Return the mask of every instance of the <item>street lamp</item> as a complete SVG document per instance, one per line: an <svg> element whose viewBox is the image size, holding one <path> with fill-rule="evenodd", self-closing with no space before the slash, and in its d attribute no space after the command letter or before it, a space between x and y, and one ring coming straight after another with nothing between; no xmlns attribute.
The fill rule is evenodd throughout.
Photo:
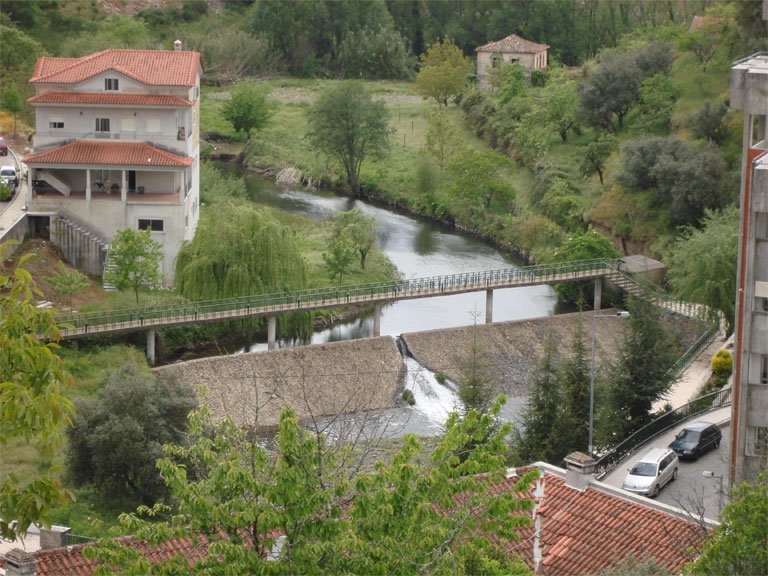
<svg viewBox="0 0 768 576"><path fill-rule="evenodd" d="M711 471L706 471L706 470L702 472L702 476L710 478L715 478L719 480L719 500L718 515L722 511L723 503L723 479L724 479L723 475L718 475Z"/></svg>
<svg viewBox="0 0 768 576"><path fill-rule="evenodd" d="M595 369L595 320L598 318L608 318L612 317L625 318L630 316L629 311L620 311L610 314L592 315L592 335L591 356L590 379L590 394L589 417L588 442L588 452L590 457L594 457L593 434L594 406Z"/></svg>

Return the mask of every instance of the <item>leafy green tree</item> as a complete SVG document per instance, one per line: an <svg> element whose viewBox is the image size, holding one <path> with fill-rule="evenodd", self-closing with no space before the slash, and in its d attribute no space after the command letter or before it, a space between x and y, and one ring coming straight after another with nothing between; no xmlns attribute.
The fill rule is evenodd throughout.
<svg viewBox="0 0 768 576"><path fill-rule="evenodd" d="M452 160L449 166L449 172L451 176L450 190L452 194L462 202L475 209L488 208L494 199L501 199L508 204L514 198L514 192L511 187L504 179L501 171L507 163L507 159L492 150L484 149L479 150L471 149L466 149Z"/></svg>
<svg viewBox="0 0 768 576"><path fill-rule="evenodd" d="M727 128L724 126L723 121L728 111L728 107L722 103L716 106L711 101L706 101L700 109L688 116L685 120L685 125L691 132L694 138L703 138L715 144L722 144L727 135Z"/></svg>
<svg viewBox="0 0 768 576"><path fill-rule="evenodd" d="M374 101L369 91L361 84L351 81L345 81L332 88L320 97L310 111L308 136L311 143L318 151L340 162L345 174L347 186L354 195L360 195L361 185L359 178L362 163L368 158L382 157L388 150L391 131L389 124L389 112L384 102Z"/></svg>
<svg viewBox="0 0 768 576"><path fill-rule="evenodd" d="M105 496L116 496L138 498L146 504L152 504L165 493L165 485L155 465L157 459L161 458L163 444L182 442L187 415L197 404L193 393L190 389L157 379L148 367L129 362L111 373L98 398L84 398L76 402L78 416L73 427L68 430L67 468L69 475L78 485L91 484Z"/></svg>
<svg viewBox="0 0 768 576"><path fill-rule="evenodd" d="M563 143L567 143L569 133L578 126L578 114L579 98L577 88L577 84L569 72L559 68L552 72L548 82L543 91L545 102L547 121L558 133Z"/></svg>
<svg viewBox="0 0 768 576"><path fill-rule="evenodd" d="M706 25L692 31L684 32L680 38L678 45L680 49L689 51L693 53L701 66L703 72L706 72L707 66L714 56L716 52L720 35L719 30L720 26Z"/></svg>
<svg viewBox="0 0 768 576"><path fill-rule="evenodd" d="M253 130L258 130L267 125L272 114L268 99L268 90L264 86L249 82L241 82L233 87L231 91L231 97L223 106L222 113L226 120L230 122L237 132L244 132L249 139Z"/></svg>
<svg viewBox="0 0 768 576"><path fill-rule="evenodd" d="M374 217L365 215L363 211L359 208L354 208L348 211L337 214L334 219L334 225L333 236L337 239L343 237L349 240L350 244L358 253L360 257L360 266L364 271L366 259L368 254L375 244L376 236L376 221Z"/></svg>
<svg viewBox="0 0 768 576"><path fill-rule="evenodd" d="M642 561L630 555L623 560L620 564L612 568L606 569L589 576L671 576L668 570L658 564L654 558Z"/></svg>
<svg viewBox="0 0 768 576"><path fill-rule="evenodd" d="M700 228L686 227L679 238L672 247L670 255L667 260L669 268L668 279L675 293L679 298L709 307L712 319L716 319L718 314L722 314L726 322L726 330L729 335L733 332L735 309L739 228L739 212L737 207L733 206L722 211L706 211Z"/></svg>
<svg viewBox="0 0 768 576"><path fill-rule="evenodd" d="M416 76L414 89L426 99L432 98L447 107L449 98L460 94L463 89L470 69L470 65L459 47L449 39L437 41L428 47L427 51L420 56L423 66Z"/></svg>
<svg viewBox="0 0 768 576"><path fill-rule="evenodd" d="M229 575L326 573L331 574L470 574L470 567L499 565L493 574L525 572L518 560L499 554L493 542L514 539L519 528L528 525L532 500L510 491L488 491L488 485L503 479L506 469L504 454L508 424L490 433L502 403L498 403L484 416L471 411L463 418L449 417L444 435L430 456L421 458L422 448L415 436L406 437L401 449L390 459L380 459L372 469L352 475L348 460L353 454L303 430L289 408L282 412L273 449L264 448L257 438L226 420L214 426L205 407L190 416L190 441L182 446L169 446L158 466L176 504L169 517L167 506L139 509L169 519L151 523L133 514L121 516L122 527L152 545L173 536L206 537L208 556L191 562L178 556L152 564L142 553L115 539L103 539L85 553L104 561L98 573L171 574L182 566L187 574L217 574L224 565ZM456 452L470 438L488 438L460 459ZM527 473L515 487L523 494L537 472Z"/></svg>
<svg viewBox="0 0 768 576"><path fill-rule="evenodd" d="M675 360L675 346L669 333L665 331L660 321L660 311L652 304L643 300L631 299L627 306L631 316L625 321L627 327L614 361L610 366L608 378L609 388L609 409L606 424L613 438L623 439L650 421L652 404L668 392L674 381L668 372Z"/></svg>
<svg viewBox="0 0 768 576"><path fill-rule="evenodd" d="M13 134L15 138L17 134L17 123L18 115L23 111L23 104L18 89L15 84L8 84L0 95L0 107L9 113L13 117L14 121Z"/></svg>
<svg viewBox="0 0 768 576"><path fill-rule="evenodd" d="M332 237L329 246L328 251L323 253L323 257L329 276L337 281L337 285L342 286L344 275L350 271L351 267L357 256L356 249L349 237L342 235L337 237Z"/></svg>
<svg viewBox="0 0 768 576"><path fill-rule="evenodd" d="M561 413L556 430L556 436L553 441L560 439L557 457L561 459L575 450L585 451L588 445L589 415L589 398L591 367L591 360L585 342L584 322L580 316L575 325L573 333L570 353L563 358L558 369L559 382L561 387L562 401Z"/></svg>
<svg viewBox="0 0 768 576"><path fill-rule="evenodd" d="M720 523L709 535L697 559L685 568L684 574L692 576L706 576L714 574L736 576L768 573L768 489L768 472L762 472L754 484L744 483L733 488L730 501L723 510L720 519Z"/></svg>
<svg viewBox="0 0 768 576"><path fill-rule="evenodd" d="M72 296L88 286L88 279L86 275L59 262L58 271L53 275L46 278L58 293L69 296L69 307L72 308Z"/></svg>
<svg viewBox="0 0 768 576"><path fill-rule="evenodd" d="M499 105L504 108L512 107L516 99L527 96L528 88L525 70L520 63L516 63L505 64L498 68L492 70L491 83L497 90Z"/></svg>
<svg viewBox="0 0 768 576"><path fill-rule="evenodd" d="M108 258L113 267L107 269L104 274L104 279L120 290L131 289L134 293L137 306L139 304L139 290L156 287L161 279L159 265L163 257L161 245L152 239L149 228L142 230L121 229L117 232L110 243Z"/></svg>
<svg viewBox="0 0 768 576"><path fill-rule="evenodd" d="M655 130L668 130L675 103L679 97L680 91L670 80L668 76L660 73L645 79L641 85L639 103L637 107L637 114L634 119L634 124L644 132L651 132Z"/></svg>
<svg viewBox="0 0 768 576"><path fill-rule="evenodd" d="M429 111L427 118L428 128L426 138L426 148L435 160L440 169L440 175L442 180L445 169L453 158L461 151L462 141L458 130L455 124L446 110L440 108Z"/></svg>
<svg viewBox="0 0 768 576"><path fill-rule="evenodd" d="M62 443L64 430L72 423L75 408L63 391L74 382L56 351L61 336L51 310L38 308L35 303L41 296L30 274L24 267L29 255L20 258L17 266L10 271L0 266L0 452L11 442L25 442L42 460L39 472L32 477L19 478L16 474L3 471L0 475L0 536L13 540L16 536L25 534L32 523L49 523L52 506L72 498L51 472L53 458ZM0 262L5 262L10 243L0 244Z"/></svg>
<svg viewBox="0 0 768 576"><path fill-rule="evenodd" d="M5 87L7 82L20 82L28 80L30 74L34 67L36 59L43 54L43 47L24 31L18 28L0 24L0 43L4 47L0 52L0 79ZM11 4L18 5L27 3L3 3L3 9Z"/></svg>
<svg viewBox="0 0 768 576"><path fill-rule="evenodd" d="M513 448L517 464L527 464L539 460L554 462L557 457L559 439L553 433L558 427L558 420L562 401L557 372L556 343L552 334L548 334L545 339L543 353L531 378L530 394L522 418L521 431L517 432L517 437Z"/></svg>
<svg viewBox="0 0 768 576"><path fill-rule="evenodd" d="M618 140L613 134L605 133L600 135L597 139L589 143L585 149L581 164L581 172L586 176L590 176L595 173L598 173L600 184L604 185L603 173L606 162L610 156L618 147Z"/></svg>
<svg viewBox="0 0 768 576"><path fill-rule="evenodd" d="M346 34L339 48L338 62L345 77L350 78L389 79L403 79L411 76L417 60L410 52L405 40L397 30L392 28L383 28L375 29L366 27L358 31L351 31Z"/></svg>
<svg viewBox="0 0 768 576"><path fill-rule="evenodd" d="M587 231L570 237L543 260L549 264L565 263L573 261L603 258L618 258L620 253L607 238L590 227ZM556 284L554 288L559 297L567 302L591 302L593 296L592 289L593 281L579 281L566 283Z"/></svg>

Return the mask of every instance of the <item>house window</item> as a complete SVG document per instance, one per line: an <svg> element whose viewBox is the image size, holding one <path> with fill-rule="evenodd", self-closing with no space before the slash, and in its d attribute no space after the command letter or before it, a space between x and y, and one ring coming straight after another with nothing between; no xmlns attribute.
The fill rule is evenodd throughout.
<svg viewBox="0 0 768 576"><path fill-rule="evenodd" d="M95 118L95 132L110 132L110 118Z"/></svg>
<svg viewBox="0 0 768 576"><path fill-rule="evenodd" d="M149 229L153 232L163 232L164 228L163 220L147 219L138 219L138 228L141 230Z"/></svg>
<svg viewBox="0 0 768 576"><path fill-rule="evenodd" d="M51 119L49 122L49 128L54 129L63 129L64 127L64 121L59 119Z"/></svg>
<svg viewBox="0 0 768 576"><path fill-rule="evenodd" d="M115 78L106 78L105 81L105 91L118 91L119 89L119 79Z"/></svg>
<svg viewBox="0 0 768 576"><path fill-rule="evenodd" d="M760 384L768 384L768 356L761 356L760 380Z"/></svg>
<svg viewBox="0 0 768 576"><path fill-rule="evenodd" d="M747 426L746 443L746 454L750 456L767 457L768 455L768 428L765 427Z"/></svg>

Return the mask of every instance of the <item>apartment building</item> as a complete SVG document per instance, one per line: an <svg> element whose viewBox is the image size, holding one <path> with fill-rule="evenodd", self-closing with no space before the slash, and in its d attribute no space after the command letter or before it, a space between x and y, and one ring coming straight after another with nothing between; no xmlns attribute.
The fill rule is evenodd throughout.
<svg viewBox="0 0 768 576"><path fill-rule="evenodd" d="M120 228L148 229L163 249L162 274L168 284L173 280L175 258L183 242L193 238L199 218L200 118L200 81L203 69L200 53L183 50L178 40L171 51L109 49L79 58L39 58L31 80L36 94L27 101L35 108L36 124L32 152L23 159L28 167L27 210L32 235L46 237L60 246L72 264L91 274L101 274L109 241Z"/></svg>

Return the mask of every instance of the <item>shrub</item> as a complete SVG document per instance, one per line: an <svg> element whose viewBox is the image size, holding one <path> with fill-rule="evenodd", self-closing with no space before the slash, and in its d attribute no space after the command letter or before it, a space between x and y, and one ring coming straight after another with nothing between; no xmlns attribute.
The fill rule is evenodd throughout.
<svg viewBox="0 0 768 576"><path fill-rule="evenodd" d="M5 185L4 184L0 184L0 201L4 202L10 200L12 196L11 190Z"/></svg>
<svg viewBox="0 0 768 576"><path fill-rule="evenodd" d="M714 374L719 377L725 376L726 377L730 375L732 371L733 361L733 356L727 349L721 349L711 358L711 366Z"/></svg>
<svg viewBox="0 0 768 576"><path fill-rule="evenodd" d="M402 395L402 399L406 402L411 406L415 404L415 398L412 391L407 389L404 389Z"/></svg>
<svg viewBox="0 0 768 576"><path fill-rule="evenodd" d="M542 87L546 85L547 81L547 72L544 70L533 70L530 77L531 85L534 87Z"/></svg>
<svg viewBox="0 0 768 576"><path fill-rule="evenodd" d="M435 373L434 377L439 384L444 385L445 385L447 378L445 374L446 373L440 372Z"/></svg>

